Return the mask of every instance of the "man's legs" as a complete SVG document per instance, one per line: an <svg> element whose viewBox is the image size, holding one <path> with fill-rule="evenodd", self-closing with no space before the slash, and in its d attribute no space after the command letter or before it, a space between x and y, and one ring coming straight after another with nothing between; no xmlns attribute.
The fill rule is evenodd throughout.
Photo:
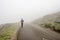
<svg viewBox="0 0 60 40"><path fill-rule="evenodd" d="M23 27L23 23L21 23L21 27Z"/></svg>

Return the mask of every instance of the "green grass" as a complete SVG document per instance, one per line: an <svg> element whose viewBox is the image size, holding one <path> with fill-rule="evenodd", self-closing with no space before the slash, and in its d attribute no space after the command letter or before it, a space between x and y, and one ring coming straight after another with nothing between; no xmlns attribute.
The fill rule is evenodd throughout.
<svg viewBox="0 0 60 40"><path fill-rule="evenodd" d="M43 24L45 28L51 28L49 29L53 30L57 32L60 32L60 23L46 23L44 24Z"/></svg>
<svg viewBox="0 0 60 40"><path fill-rule="evenodd" d="M17 24L12 24L14 25L9 26L11 27L7 26L9 27L5 29L4 30L0 35L0 40L10 40L12 35L14 34L18 27L17 28Z"/></svg>
<svg viewBox="0 0 60 40"><path fill-rule="evenodd" d="M56 23L55 25L55 29L60 30L60 23Z"/></svg>

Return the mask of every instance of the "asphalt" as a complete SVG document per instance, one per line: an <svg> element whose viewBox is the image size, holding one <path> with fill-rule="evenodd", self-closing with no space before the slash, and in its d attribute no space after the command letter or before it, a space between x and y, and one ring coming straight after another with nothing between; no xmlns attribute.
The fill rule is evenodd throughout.
<svg viewBox="0 0 60 40"><path fill-rule="evenodd" d="M60 40L60 34L54 32L50 30L46 30L45 28L40 27L36 25L31 24L33 25L29 24L24 24L23 28L20 29L17 36L17 40Z"/></svg>

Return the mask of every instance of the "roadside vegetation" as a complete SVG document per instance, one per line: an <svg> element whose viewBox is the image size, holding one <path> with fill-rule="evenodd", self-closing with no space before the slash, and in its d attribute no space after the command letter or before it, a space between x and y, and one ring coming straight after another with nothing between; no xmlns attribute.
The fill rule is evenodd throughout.
<svg viewBox="0 0 60 40"><path fill-rule="evenodd" d="M60 11L55 13L50 14L38 19L33 22L34 23L42 27L48 28L55 31L60 33Z"/></svg>
<svg viewBox="0 0 60 40"><path fill-rule="evenodd" d="M52 30L60 33L60 23L47 23L43 24L45 26L43 27L50 28Z"/></svg>
<svg viewBox="0 0 60 40"><path fill-rule="evenodd" d="M18 28L17 24L18 26L18 24L15 23L8 26L9 27L4 28L3 32L0 33L0 40L11 40L11 38L14 34Z"/></svg>

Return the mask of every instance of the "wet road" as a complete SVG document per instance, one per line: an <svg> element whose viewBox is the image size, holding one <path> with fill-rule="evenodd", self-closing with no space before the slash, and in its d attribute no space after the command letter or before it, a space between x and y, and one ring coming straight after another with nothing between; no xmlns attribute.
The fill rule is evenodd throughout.
<svg viewBox="0 0 60 40"><path fill-rule="evenodd" d="M22 30L19 30L17 38L19 40L60 40L60 34L58 34L49 30L48 31L45 29L38 26L34 25L25 24L23 28L20 29Z"/></svg>

